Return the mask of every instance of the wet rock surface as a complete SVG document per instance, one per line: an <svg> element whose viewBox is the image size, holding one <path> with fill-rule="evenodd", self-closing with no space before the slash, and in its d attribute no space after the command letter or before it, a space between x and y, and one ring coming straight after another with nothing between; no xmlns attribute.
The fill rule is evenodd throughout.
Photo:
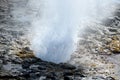
<svg viewBox="0 0 120 80"><path fill-rule="evenodd" d="M44 61L36 57L35 56L32 50L29 49L30 44L25 34L27 30L25 26L29 26L29 24L27 21L23 23L22 21L15 21L14 18L20 16L15 16L11 15L15 5L17 4L21 8L25 7L27 0L0 0L0 51L0 80L119 80L120 78L120 67L119 69L120 62L119 64L120 58L119 60L120 54L120 26L120 10L118 9L113 17L107 20L105 24L92 24L92 26L88 26L85 30L86 33L79 35L80 39L79 38L78 48L76 52L71 56L71 60L67 63L63 63L57 64L49 62Z"/></svg>
<svg viewBox="0 0 120 80"><path fill-rule="evenodd" d="M87 26L87 28L78 36L80 36L77 50L73 55L72 53L71 60L68 62L79 67L81 64L84 68L84 72L90 76L91 76L93 77L92 79L99 80L120 80L120 70L119 65L120 65L119 61L120 53L120 18L119 14L120 10L118 9L117 9L115 14L109 18L101 24L97 23L91 23L91 26ZM97 77L93 78L95 77L92 76L98 76ZM90 79L85 79L88 80ZM94 79L96 78L98 79Z"/></svg>
<svg viewBox="0 0 120 80"><path fill-rule="evenodd" d="M71 69L71 66L73 65L64 64L60 65L62 64L57 64L52 63L43 61L35 57L33 58L25 58L19 61L21 63L17 63L17 65L15 61L15 63L11 61L6 63L7 64L1 64L3 65L0 71L0 80L14 80L12 79L17 80L69 80L73 79L72 80L76 78L81 78L85 77L83 72L74 67L74 68ZM61 67L64 65L66 67L64 68L65 67ZM70 79L67 79L68 78Z"/></svg>
<svg viewBox="0 0 120 80"><path fill-rule="evenodd" d="M79 78L83 78L84 76L84 74L81 69L79 69L72 65L65 63L57 64L49 62L43 61L35 56L32 50L29 49L30 44L25 35L25 30L26 32L25 25L21 25L23 24L23 22L19 21L15 21L14 18L19 16L14 16L10 14L14 8L14 7L16 4L19 5L24 4L25 0L0 0L0 25L1 23L0 30L0 80L71 80ZM28 23L27 22L28 21L24 22L24 23ZM23 5L22 8L24 7ZM28 24L26 25L29 26ZM3 14L5 15L2 15Z"/></svg>

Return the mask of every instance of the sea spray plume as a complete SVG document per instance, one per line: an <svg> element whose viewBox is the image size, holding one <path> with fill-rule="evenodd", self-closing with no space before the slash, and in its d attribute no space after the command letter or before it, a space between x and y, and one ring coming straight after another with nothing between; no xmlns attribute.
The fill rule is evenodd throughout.
<svg viewBox="0 0 120 80"><path fill-rule="evenodd" d="M51 1L47 1L45 9L43 10L42 17L39 17L39 16L35 19L34 20L32 23L32 24L35 28L34 27L35 34L33 38L32 44L33 42L32 49L36 51L34 52L37 53L37 56L45 60L49 61L58 62L62 62L68 60L70 57L70 53L73 52L74 47L73 44L73 37L74 37L72 33L73 33L74 28L72 28L72 24L71 19L73 19L69 16L72 16L70 11L69 8L65 7L62 8L62 5L65 5L67 3L69 5L67 2L59 4L58 3L60 2L53 0ZM66 14L63 13L65 12L62 12L62 9L65 9ZM36 47L34 46L37 45ZM59 11L60 9L61 11Z"/></svg>
<svg viewBox="0 0 120 80"><path fill-rule="evenodd" d="M112 10L113 6L111 5L115 5L112 3L118 1L116 0L75 0L29 0L28 7L28 8L32 9L32 17L31 22L32 26L31 31L30 33L34 36L31 37L31 47L35 53L37 57L39 57L44 60L49 61L55 62L57 63L61 62L65 62L70 59L70 55L73 53L76 48L76 46L75 44L77 40L77 35L82 32L82 28L83 30L85 26L85 24L92 22L101 22L101 20L111 15Z"/></svg>

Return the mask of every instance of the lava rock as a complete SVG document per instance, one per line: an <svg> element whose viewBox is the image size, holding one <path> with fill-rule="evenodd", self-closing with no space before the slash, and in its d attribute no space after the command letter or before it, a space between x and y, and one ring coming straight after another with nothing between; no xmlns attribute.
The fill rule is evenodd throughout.
<svg viewBox="0 0 120 80"><path fill-rule="evenodd" d="M112 32L117 32L117 29L110 28L109 31Z"/></svg>
<svg viewBox="0 0 120 80"><path fill-rule="evenodd" d="M105 80L105 78L101 76L93 76L92 79L95 80Z"/></svg>
<svg viewBox="0 0 120 80"><path fill-rule="evenodd" d="M104 80L116 80L112 77L108 77Z"/></svg>
<svg viewBox="0 0 120 80"><path fill-rule="evenodd" d="M60 64L61 68L65 69L72 70L76 69L76 67L72 65L66 63L62 63Z"/></svg>
<svg viewBox="0 0 120 80"><path fill-rule="evenodd" d="M26 78L29 78L30 77L30 73L26 71L22 71L22 76Z"/></svg>
<svg viewBox="0 0 120 80"><path fill-rule="evenodd" d="M65 75L64 80L74 80L73 76L66 76Z"/></svg>
<svg viewBox="0 0 120 80"><path fill-rule="evenodd" d="M30 64L26 62L22 62L22 68L24 69L29 68Z"/></svg>
<svg viewBox="0 0 120 80"><path fill-rule="evenodd" d="M74 73L70 71L65 71L63 72L64 76L69 76L74 75Z"/></svg>

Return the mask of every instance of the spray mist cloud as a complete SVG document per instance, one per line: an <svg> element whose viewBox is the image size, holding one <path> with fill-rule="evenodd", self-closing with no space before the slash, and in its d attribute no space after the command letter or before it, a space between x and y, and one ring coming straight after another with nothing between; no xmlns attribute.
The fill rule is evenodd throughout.
<svg viewBox="0 0 120 80"><path fill-rule="evenodd" d="M31 47L35 53L36 56L39 57L44 60L49 61L55 62L57 63L61 62L65 62L70 59L70 55L73 53L76 48L75 42L76 44L77 42L77 34L79 34L88 22L94 22L94 21L98 22L107 17L111 15L111 12L113 12L113 8L114 4L120 2L119 0L28 0L28 1L25 8L20 8L13 11L13 14L16 15L23 15L23 17L18 17L14 19L22 21L24 22L27 21L31 23L31 25L30 34L32 35L30 40L31 44Z"/></svg>
<svg viewBox="0 0 120 80"><path fill-rule="evenodd" d="M95 21L99 21L105 18L106 17L110 16L111 12L112 12L112 8L111 6L114 1L115 3L115 0L75 0L33 0L30 1L30 5L32 8L37 10L36 16L35 14L32 23L32 29L34 34L33 39L31 42L32 44L32 48L35 52L36 56L41 58L41 59L58 63L60 62L64 62L70 59L70 56L74 51L76 49L76 45L75 45L77 37L76 37L78 33L80 33L81 29L79 28L84 27L86 27L83 25L88 23L86 22ZM79 29L80 31L78 31Z"/></svg>

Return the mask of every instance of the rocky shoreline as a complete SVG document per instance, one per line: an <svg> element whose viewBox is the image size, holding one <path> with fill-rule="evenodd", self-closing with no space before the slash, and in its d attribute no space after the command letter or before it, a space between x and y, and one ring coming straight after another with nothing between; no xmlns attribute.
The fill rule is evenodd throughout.
<svg viewBox="0 0 120 80"><path fill-rule="evenodd" d="M50 62L46 62L34 57L35 58L25 58L21 60L21 58L19 61L18 57L16 61L16 59L11 61L6 62L6 64L3 64L2 62L2 66L3 66L0 71L0 80L68 80L72 79L79 80L84 77L85 77L82 72L81 69L77 69L77 68L71 65L67 64L55 64Z"/></svg>
<svg viewBox="0 0 120 80"><path fill-rule="evenodd" d="M120 78L120 70L119 65L120 65L119 61L120 53L120 20L119 11L120 13L119 7L119 5L117 10L116 8L116 11L114 15L113 15L101 24L95 23L91 24L91 26L87 26L87 27L83 33L81 34L80 35L79 44L78 42L78 47L77 51L73 54L72 53L71 60L70 59L69 63L77 66L81 65L84 66L85 70L83 71L86 73L90 76L100 76L105 77L109 76L115 78L112 80L119 80ZM102 80L101 78L100 80Z"/></svg>
<svg viewBox="0 0 120 80"><path fill-rule="evenodd" d="M42 61L41 59L37 58L34 56L32 56L32 57L28 55L28 56L20 58L20 56L15 56L17 55L9 54L11 55L6 55L0 56L1 58L0 63L1 61L0 66L0 80L99 80L97 79L104 80L115 80L114 78L110 77L106 77L106 78L99 76L95 76L89 77L87 73L86 75L83 71L83 68L79 66L80 67L76 67L67 63L63 63L57 64L50 62ZM30 53L26 53L24 54L28 54ZM3 53L6 54L6 52ZM28 52L27 50L26 52Z"/></svg>
<svg viewBox="0 0 120 80"><path fill-rule="evenodd" d="M87 33L83 33L83 34L79 36L80 40L78 44L78 48L76 52L71 56L71 60L67 63L63 63L57 64L51 62L47 62L35 57L33 51L29 49L30 43L26 37L25 32L27 31L25 26L27 25L28 27L29 23L28 22L24 22L27 24L23 24L25 23L19 21L15 21L13 18L14 16L10 14L12 10L14 5L20 1L22 1L18 5L22 5L22 2L26 1L28 0L16 0L18 1L12 0L0 0L0 80L119 80L120 78L120 71L119 64L120 66L119 60L120 54L119 56L120 50L120 45L116 45L120 43L120 10L118 9L113 17L109 19L104 23L106 24L94 24L90 26L85 29L85 32L89 32ZM24 5L21 7L23 8L25 6ZM22 31L24 28L24 32Z"/></svg>

